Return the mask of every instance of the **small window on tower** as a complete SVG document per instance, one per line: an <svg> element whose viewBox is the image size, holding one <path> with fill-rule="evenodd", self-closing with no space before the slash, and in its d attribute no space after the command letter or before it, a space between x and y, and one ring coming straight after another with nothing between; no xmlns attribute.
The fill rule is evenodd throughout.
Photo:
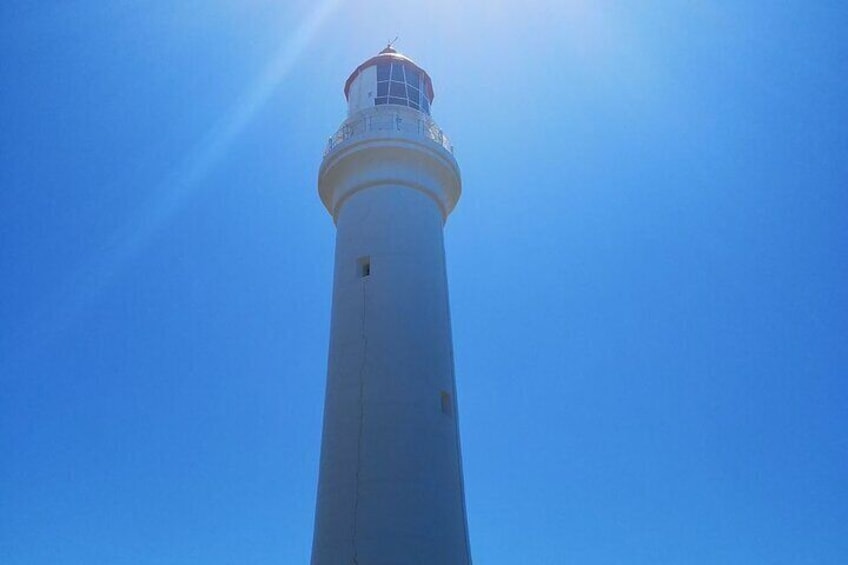
<svg viewBox="0 0 848 565"><path fill-rule="evenodd" d="M442 412L447 415L452 415L452 406L451 397L449 393L445 391L440 391L441 408Z"/></svg>
<svg viewBox="0 0 848 565"><path fill-rule="evenodd" d="M370 257L366 256L364 257L360 257L357 261L358 271L359 277L363 278L370 276L371 272L370 261Z"/></svg>

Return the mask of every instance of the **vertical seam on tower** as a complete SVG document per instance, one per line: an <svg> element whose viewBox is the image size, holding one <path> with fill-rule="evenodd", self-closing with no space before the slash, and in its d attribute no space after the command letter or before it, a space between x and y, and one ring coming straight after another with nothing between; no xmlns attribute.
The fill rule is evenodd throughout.
<svg viewBox="0 0 848 565"><path fill-rule="evenodd" d="M358 565L357 528L358 530L358 511L360 491L360 481L361 459L362 442L364 423L364 377L367 355L367 348L368 342L366 328L367 296L367 292L368 278L362 278L362 294L363 300L361 332L363 345L362 354L362 361L359 370L359 426L357 438L357 444L354 500L352 537L353 555L353 564Z"/></svg>

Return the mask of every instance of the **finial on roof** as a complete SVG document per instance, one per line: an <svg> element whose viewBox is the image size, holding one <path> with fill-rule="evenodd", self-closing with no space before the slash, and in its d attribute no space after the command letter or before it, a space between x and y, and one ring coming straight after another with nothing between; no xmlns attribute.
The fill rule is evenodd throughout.
<svg viewBox="0 0 848 565"><path fill-rule="evenodd" d="M388 42L386 47L382 50L381 49L380 54L389 53L397 53L397 51L393 46L393 44L397 41L399 36L396 36L395 38Z"/></svg>

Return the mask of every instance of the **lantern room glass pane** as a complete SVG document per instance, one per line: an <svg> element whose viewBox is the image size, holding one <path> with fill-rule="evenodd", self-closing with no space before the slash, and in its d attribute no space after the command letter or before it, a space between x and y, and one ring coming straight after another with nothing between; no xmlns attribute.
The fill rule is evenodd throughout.
<svg viewBox="0 0 848 565"><path fill-rule="evenodd" d="M406 71L406 80L409 85L413 86L418 87L420 79L419 72L415 70L407 68Z"/></svg>
<svg viewBox="0 0 848 565"><path fill-rule="evenodd" d="M403 63L382 63L377 65L377 89L374 105L393 104L405 106L430 114L430 102L424 90L424 77L422 72Z"/></svg>

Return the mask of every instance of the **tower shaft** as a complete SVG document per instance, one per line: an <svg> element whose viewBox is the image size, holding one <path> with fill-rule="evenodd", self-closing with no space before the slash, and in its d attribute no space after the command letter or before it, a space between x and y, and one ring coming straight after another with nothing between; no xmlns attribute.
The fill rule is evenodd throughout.
<svg viewBox="0 0 848 565"><path fill-rule="evenodd" d="M329 357L312 561L313 565L422 563L461 565L470 561L458 427L453 355L442 225L460 195L459 169L443 138L433 136L433 122L421 112L389 105L356 111L343 125L341 141L329 147L319 173L319 191L337 226ZM355 77L352 88L362 90Z"/></svg>

